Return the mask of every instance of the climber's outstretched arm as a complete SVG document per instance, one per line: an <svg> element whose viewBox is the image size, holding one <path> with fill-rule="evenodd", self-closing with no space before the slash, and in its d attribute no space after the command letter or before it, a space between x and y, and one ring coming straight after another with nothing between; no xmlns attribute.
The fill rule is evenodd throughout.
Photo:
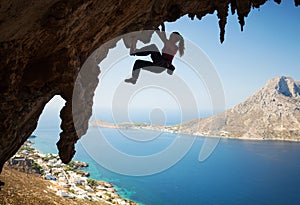
<svg viewBox="0 0 300 205"><path fill-rule="evenodd" d="M165 30L165 26L163 22L161 25L161 32L160 30L156 30L156 32L160 38L164 43L168 40L166 36Z"/></svg>

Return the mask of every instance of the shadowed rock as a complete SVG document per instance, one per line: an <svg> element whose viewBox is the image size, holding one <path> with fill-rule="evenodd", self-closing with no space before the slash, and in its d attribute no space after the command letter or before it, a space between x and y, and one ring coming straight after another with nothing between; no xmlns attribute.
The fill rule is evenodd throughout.
<svg viewBox="0 0 300 205"><path fill-rule="evenodd" d="M107 41L129 32L156 28L160 24L165 21L174 21L186 14L192 19L196 17L200 19L207 14L212 14L216 11L219 19L220 39L222 43L225 35L225 26L227 22L228 11L230 6L232 13L237 12L239 21L242 30L245 23L245 19L252 7L257 8L266 2L265 0L227 0L217 1L205 0L201 1L195 0L184 0L179 3L171 0L139 0L123 1L69 0L39 1L33 0L21 1L1 0L0 5L0 90L1 94L0 99L0 128L1 132L0 145L0 172L3 165L20 147L33 132L44 107L55 95L59 95L66 100L66 105L62 108L60 116L62 120L61 125L62 131L59 142L57 144L62 161L66 163L71 160L75 152L74 145L81 136L86 132L88 120L92 111L92 100L98 81L97 76L100 72L98 68L92 67L90 71L91 76L90 81L83 80L81 85L75 85L75 81L80 70L88 56ZM79 95L85 98L79 99L83 106L80 112L75 113L83 117L75 123L72 116L72 95L75 86L82 86L83 90ZM104 48L95 60L99 63L116 44L112 44ZM78 133L74 128L74 123L82 129ZM295 6L300 5L299 0L295 0ZM123 39L126 46L130 46L125 38Z"/></svg>

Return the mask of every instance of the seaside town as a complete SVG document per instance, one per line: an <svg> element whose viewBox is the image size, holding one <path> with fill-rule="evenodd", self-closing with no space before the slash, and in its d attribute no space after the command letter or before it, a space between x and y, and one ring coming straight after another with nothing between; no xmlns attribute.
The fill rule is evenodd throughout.
<svg viewBox="0 0 300 205"><path fill-rule="evenodd" d="M48 180L50 182L49 189L61 197L72 199L81 199L91 201L99 201L108 204L131 205L136 205L137 203L121 197L111 183L103 181L99 181L89 178L89 173L83 171L83 168L88 166L87 162L72 161L68 164L62 163L57 154L44 154L32 147L33 143L29 140L27 140L15 155L7 163L9 167L10 167L29 174L39 174L44 180Z"/></svg>

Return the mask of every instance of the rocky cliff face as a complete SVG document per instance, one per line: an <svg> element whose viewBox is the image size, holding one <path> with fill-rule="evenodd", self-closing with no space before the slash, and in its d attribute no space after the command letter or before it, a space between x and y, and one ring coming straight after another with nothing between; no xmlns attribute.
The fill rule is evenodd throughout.
<svg viewBox="0 0 300 205"><path fill-rule="evenodd" d="M211 122L216 122L216 119L222 119L224 115L219 115L209 118L200 120L200 127L198 131L199 135L214 135L226 137L243 138L275 139L284 140L300 140L300 83L295 81L291 78L282 76L273 79L267 82L267 84L244 102L227 111L225 114L225 119L224 123L219 124L219 129L209 129ZM197 132L195 121L194 123L193 132Z"/></svg>
<svg viewBox="0 0 300 205"><path fill-rule="evenodd" d="M106 0L102 1L90 0L54 0L50 1L22 0L0 0L0 7L0 94L0 122L1 137L0 142L0 172L5 161L13 155L36 128L38 119L46 103L55 95L60 95L67 101L61 112L61 127L63 131L57 144L62 162L70 161L75 152L74 144L86 131L91 111L93 92L86 89L88 86L91 90L96 87L98 82L97 76L100 72L97 66L93 66L87 74L91 76L90 81L82 83L82 96L86 97L82 103L81 120L77 122L82 127L79 137L75 131L72 115L72 95L75 80L80 69L87 57L96 49L109 40L128 32L146 29L152 29L165 21L173 21L186 14L192 19L196 18L200 19L207 14L213 14L215 10L219 19L220 35L220 41L224 40L226 20L230 6L232 13L237 12L239 22L242 29L245 23L244 19L252 8L257 8L267 0L223 0L217 1L205 0L201 1L193 0L174 1L170 0L134 0L128 1ZM114 43L103 50L96 59L97 64L105 58L110 48L115 47ZM300 0L295 0L295 6L300 5ZM128 47L127 39L123 39L126 46ZM150 38L140 40L147 42ZM280 0L274 1L280 4Z"/></svg>

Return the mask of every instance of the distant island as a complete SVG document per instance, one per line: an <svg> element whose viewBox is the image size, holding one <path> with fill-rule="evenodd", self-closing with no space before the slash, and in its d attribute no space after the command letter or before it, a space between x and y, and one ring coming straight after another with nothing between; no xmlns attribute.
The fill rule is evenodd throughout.
<svg viewBox="0 0 300 205"><path fill-rule="evenodd" d="M200 136L205 136L240 139L269 140L300 141L300 82L296 82L290 77L282 76L269 80L265 86L256 92L244 102L239 104L223 113L211 117L198 119L171 126L157 125L152 125L145 123L136 123L128 122L116 124L106 122L99 120L91 121L90 126L113 128L126 129L126 128L155 130L165 132L188 134Z"/></svg>

